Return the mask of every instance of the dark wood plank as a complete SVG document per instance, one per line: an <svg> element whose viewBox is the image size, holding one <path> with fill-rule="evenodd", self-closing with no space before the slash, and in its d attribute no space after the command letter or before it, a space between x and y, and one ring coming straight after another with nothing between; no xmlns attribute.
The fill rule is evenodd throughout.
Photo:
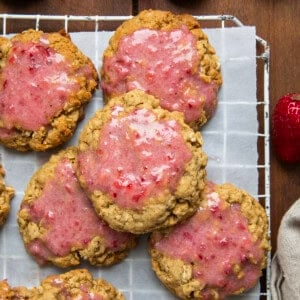
<svg viewBox="0 0 300 300"><path fill-rule="evenodd" d="M65 0L60 1L48 0L21 0L23 1L15 0L5 0L0 2L0 13L29 14L61 15L82 15L86 16L91 15L108 15L112 16L121 15L132 15L132 0L118 1L93 0L89 1ZM7 32L18 32L30 28L35 27L35 21L23 21L21 22L13 20L14 21L7 21ZM69 22L69 31L93 31L96 25L92 22L77 22ZM40 21L40 29L47 31L57 31L64 28L64 21ZM99 28L106 30L113 30L121 23L115 22L106 22L99 24ZM2 25L1 23L0 30L2 30Z"/></svg>
<svg viewBox="0 0 300 300"><path fill-rule="evenodd" d="M300 22L300 1L273 1L272 12L270 19L270 29L269 38L271 45L271 67L270 71L271 77L271 110L272 112L279 97L289 92L296 91L300 92L300 84L299 80L300 76L300 34L299 30ZM272 227L273 233L272 238L273 246L276 247L276 235L282 216L297 198L300 198L300 165L296 166L287 166L279 162L274 155L272 147L271 148L271 185L272 207Z"/></svg>
<svg viewBox="0 0 300 300"><path fill-rule="evenodd" d="M179 13L187 13L204 15L215 14L229 14L234 15L240 19L245 25L256 25L257 34L269 42L271 49L270 78L270 110L272 113L276 103L280 96L292 91L300 91L300 85L299 81L300 75L300 33L299 29L300 23L300 1L296 0L277 1L275 0L251 0L247 1L239 0L233 1L227 0L219 1L203 0L199 1L195 0L185 1L180 0L166 1L144 1L140 0L138 6L139 10L147 9L151 8L156 9L168 10ZM275 156L271 144L271 217L272 239L273 253L276 249L276 243L278 228L283 215L295 200L300 197L300 166L287 166L278 162Z"/></svg>

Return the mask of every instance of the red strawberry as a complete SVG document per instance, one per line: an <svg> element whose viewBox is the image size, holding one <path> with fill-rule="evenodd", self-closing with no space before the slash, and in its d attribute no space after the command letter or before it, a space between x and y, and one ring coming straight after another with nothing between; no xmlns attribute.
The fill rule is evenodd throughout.
<svg viewBox="0 0 300 300"><path fill-rule="evenodd" d="M277 155L280 160L287 163L300 163L300 93L290 93L280 98L274 109L272 120L273 130L273 145Z"/></svg>

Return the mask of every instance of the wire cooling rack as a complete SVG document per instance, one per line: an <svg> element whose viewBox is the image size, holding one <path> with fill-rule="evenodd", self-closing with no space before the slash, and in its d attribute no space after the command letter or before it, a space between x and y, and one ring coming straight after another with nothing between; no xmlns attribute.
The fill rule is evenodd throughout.
<svg viewBox="0 0 300 300"><path fill-rule="evenodd" d="M268 43L260 37L256 36L257 83L258 83L256 107L259 124L257 133L255 134L257 138L257 144L259 156L256 167L258 171L258 175L259 185L258 194L254 195L264 206L266 210L269 222L270 224L270 170L269 147L269 67L270 49ZM16 22L21 23L30 20L34 24L30 26L42 30L41 22L56 21L61 22L66 32L68 32L70 22L87 22L91 23L95 33L96 45L98 44L98 37L97 33L102 30L101 24L108 22L121 22L132 18L132 16L84 16L62 15L40 15L0 14L0 28L2 23L2 35L5 36L11 33L8 27L9 22ZM230 15L211 15L209 16L195 16L195 18L209 27L219 28L234 27L241 27L245 26L241 21L234 16ZM271 299L270 288L270 273L271 255L269 252L267 262L267 267L261 282L261 286L259 295L260 299ZM3 263L2 269L4 276L8 273L10 266L4 263L5 255L0 253L0 263ZM127 299L133 299L133 296L124 288ZM132 265L128 269L131 277L132 275ZM5 237L5 242L3 248L8 242L8 237ZM95 60L98 61L98 53L95 53ZM11 155L3 153L9 159ZM166 299L163 295L158 299ZM247 168L247 166L240 165L239 167ZM0 237L0 251L2 241ZM17 192L17 196L20 197L20 192ZM28 27L21 29L23 30L29 29ZM269 228L269 235L271 234Z"/></svg>

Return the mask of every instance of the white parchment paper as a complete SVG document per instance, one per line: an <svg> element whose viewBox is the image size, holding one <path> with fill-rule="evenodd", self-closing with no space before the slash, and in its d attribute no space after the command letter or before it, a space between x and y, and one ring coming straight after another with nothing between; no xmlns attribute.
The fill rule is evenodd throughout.
<svg viewBox="0 0 300 300"><path fill-rule="evenodd" d="M254 195L258 194L257 149L257 135L258 126L256 108L256 50L255 27L241 27L210 29L205 30L220 59L224 81L219 94L219 103L216 114L204 127L201 131L204 139L204 149L210 159L207 167L208 179L218 183L230 182ZM0 231L0 278L7 278L12 286L24 285L29 287L37 285L46 275L67 271L50 266L40 267L26 252L18 231L16 216L27 184L34 171L44 163L54 151L43 153L18 153L0 146L2 162L6 170L6 183L14 187L16 191L8 221ZM127 259L117 265L106 268L98 268L83 264L77 267L88 267L96 277L103 277L124 292L126 299L136 300L175 299L160 283L151 269L146 245L147 235L141 237L139 246L133 250ZM83 32L79 33L71 33L72 40L85 54L91 58L98 69L101 63L102 52L106 48L112 32ZM97 91L92 100L86 108L86 117L80 124L74 137L64 147L72 144L76 145L79 133L90 116L103 105L101 92ZM259 285L243 296L230 297L230 299L259 299Z"/></svg>

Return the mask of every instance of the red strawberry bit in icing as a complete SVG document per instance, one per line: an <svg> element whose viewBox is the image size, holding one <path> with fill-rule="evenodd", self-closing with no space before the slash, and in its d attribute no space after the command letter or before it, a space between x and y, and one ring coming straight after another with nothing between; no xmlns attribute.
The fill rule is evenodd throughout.
<svg viewBox="0 0 300 300"><path fill-rule="evenodd" d="M220 296L223 297L243 288L248 289L254 286L261 274L259 262L263 259L263 250L259 248L259 241L254 241L251 234L248 230L248 221L241 213L239 204L228 205L225 201L221 200L216 192L211 192L206 195L208 202L208 208L199 210L192 218L182 225L176 226L170 235L163 239L158 238L155 243L154 247L169 257L181 259L189 263L194 262L193 275L200 281L206 283L206 287L204 290L204 299L211 299L209 289L214 288L218 289ZM244 276L238 278L234 271L234 265L240 265L243 271ZM255 265L250 262L250 258L259 264Z"/></svg>
<svg viewBox="0 0 300 300"><path fill-rule="evenodd" d="M190 33L187 27L182 26L182 28L168 31L145 29L138 30L120 40L117 51L113 57L105 57L103 64L103 71L109 78L108 82L102 81L101 86L106 94L111 95L119 95L134 89L139 89L155 96L160 99L160 105L164 108L171 111L180 111L184 113L186 121L190 122L199 119L202 110L206 110L206 116L209 117L213 114L216 106L216 96L218 88L217 84L204 82L200 77L198 67L200 59L197 49L197 41L195 36Z"/></svg>
<svg viewBox="0 0 300 300"><path fill-rule="evenodd" d="M72 247L86 247L91 240L96 236L101 236L105 240L105 244L107 248L113 251L118 251L132 236L131 234L123 233L112 230L99 219L94 210L90 201L80 187L75 172L74 167L68 159L62 159L57 165L54 178L47 182L40 197L34 201L33 205L22 207L28 209L33 222L38 223L47 231L41 240L35 240L30 243L28 247L31 253L35 255L41 264L51 256L63 256L68 254Z"/></svg>
<svg viewBox="0 0 300 300"><path fill-rule="evenodd" d="M80 87L75 76L81 76L88 72L85 70L73 71L70 64L66 59L47 44L47 40L43 38L43 42L36 43L30 42L14 42L5 64L2 70L1 79L0 104L0 120L2 120L5 128L9 129L20 126L24 129L33 131L48 124L51 119L57 112L63 108L70 94L74 94L79 91Z"/></svg>
<svg viewBox="0 0 300 300"><path fill-rule="evenodd" d="M191 159L192 153L184 141L180 131L181 127L175 120L158 120L154 113L146 109L137 109L125 116L117 118L118 112L122 108L115 108L112 113L113 117L102 129L98 149L80 153L78 156L79 168L85 180L87 187L90 192L98 190L109 194L120 207L135 208L140 208L144 200L150 197L154 197L166 190L174 191L179 180L183 173L185 164Z"/></svg>

